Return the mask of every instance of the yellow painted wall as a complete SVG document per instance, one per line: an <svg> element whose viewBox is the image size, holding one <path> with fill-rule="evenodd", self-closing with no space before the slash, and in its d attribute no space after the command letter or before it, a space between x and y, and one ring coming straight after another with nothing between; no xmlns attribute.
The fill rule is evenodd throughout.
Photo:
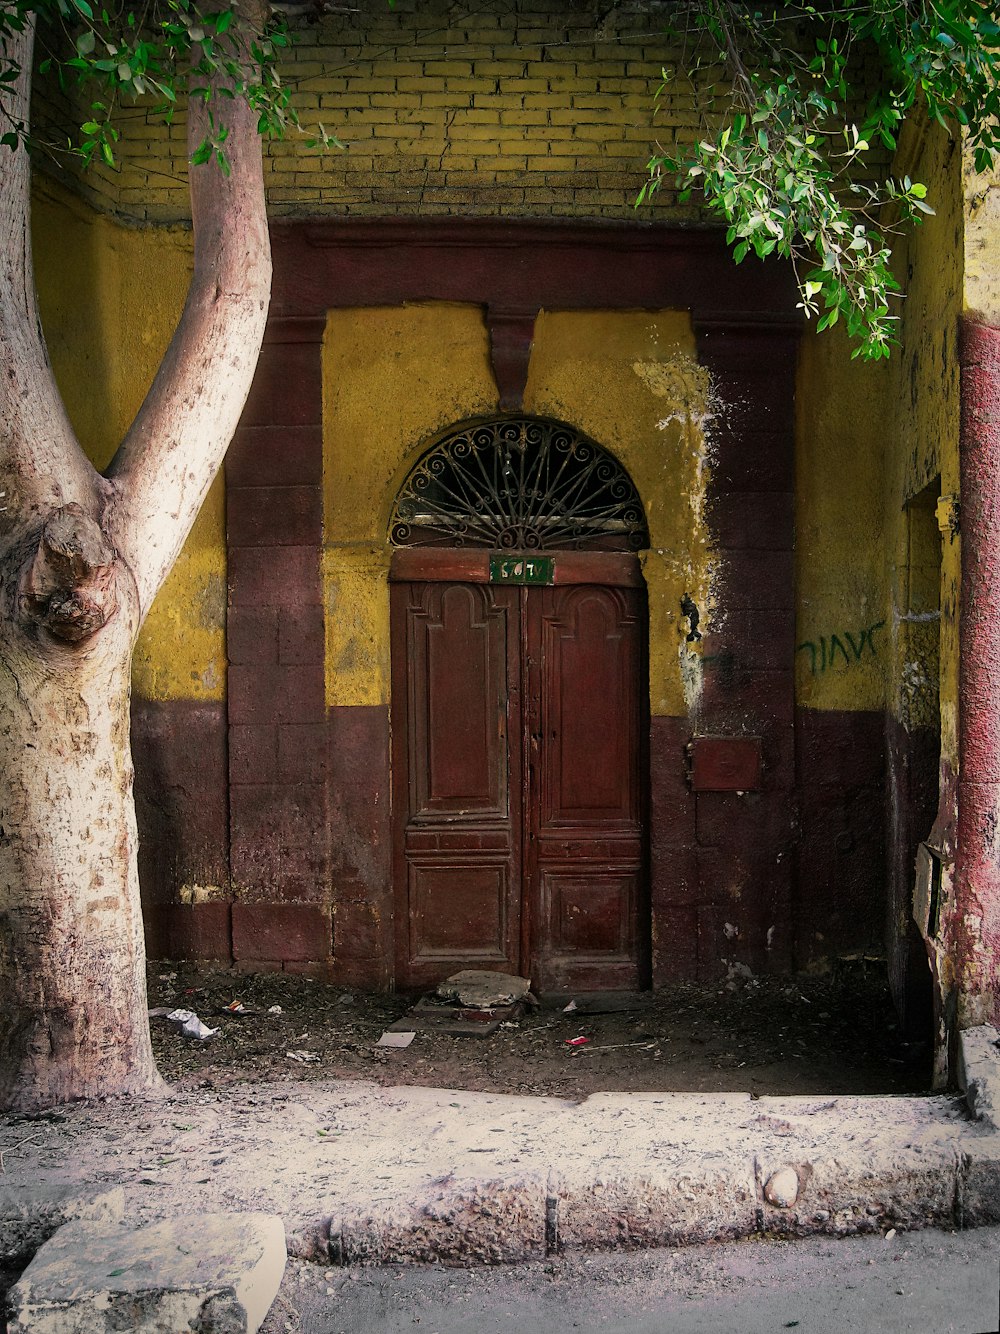
<svg viewBox="0 0 1000 1334"><path fill-rule="evenodd" d="M140 405L172 335L184 301L191 268L190 233L182 228L131 229L101 215L51 182L41 182L33 202L33 239L40 310L55 374L71 419L85 450L100 469L107 465ZM134 657L133 688L143 699L224 699L226 582L224 489L221 478L215 481L185 547L146 619Z"/></svg>
<svg viewBox="0 0 1000 1334"><path fill-rule="evenodd" d="M889 705L896 717L919 726L921 675L939 674L941 759L955 773L958 767L958 623L961 545L959 534L948 526L953 509L947 500L938 509L941 540L940 620L937 641L928 643L928 630L905 620L909 603L915 610L928 596L913 586L914 564L910 550L915 519L908 519L903 508L939 476L938 495L957 498L959 491L960 374L958 341L963 289L963 208L960 142L940 129L911 127L900 146L900 172L928 183L935 214L896 247L896 264L908 290L900 324L901 345L892 362L895 447L885 481L888 566L897 634L895 667Z"/></svg>
<svg viewBox="0 0 1000 1334"><path fill-rule="evenodd" d="M797 392L797 499L796 522L797 643L814 645L796 652L797 702L814 709L890 709L896 717L916 725L922 681L941 670L942 754L956 763L958 539L945 538L941 587L940 656L927 631L907 623L911 605L910 523L905 506L940 473L942 494L957 494L959 406L957 333L961 294L961 196L955 145L943 131L908 128L902 142L895 170L928 183L936 214L915 231L894 239L894 266L907 295L897 303L899 344L888 361L873 365L851 358L851 346L839 328L819 336L809 330L803 338ZM857 642L869 630L859 659L846 634ZM847 649L846 655L830 646L833 634Z"/></svg>
<svg viewBox="0 0 1000 1334"><path fill-rule="evenodd" d="M825 334L805 333L802 340L797 391L796 502L796 565L797 623L795 665L797 702L804 707L832 710L881 710L885 705L889 650L889 614L884 557L883 478L889 444L885 430L886 369L851 361L847 339L837 328Z"/></svg>
<svg viewBox="0 0 1000 1334"><path fill-rule="evenodd" d="M389 698L388 521L397 490L423 443L455 421L496 411L499 396L490 370L488 336L479 307L430 302L393 308L335 310L328 317L323 354L324 404L324 580L327 617L326 689L329 705L384 705Z"/></svg>
<svg viewBox="0 0 1000 1334"><path fill-rule="evenodd" d="M701 686L701 646L686 644L687 622L681 619L680 600L687 593L705 613L704 628L711 626L710 558L702 519L709 466L704 430L712 396L707 371L697 365L695 343L687 315L671 312L542 312L537 319L524 403L526 412L566 420L609 450L628 471L646 507L651 546L643 561L649 600L650 708L653 715L682 716L695 707Z"/></svg>
<svg viewBox="0 0 1000 1334"><path fill-rule="evenodd" d="M324 351L325 528L324 568L327 612L327 701L332 705L385 705L389 692L388 527L391 508L405 475L437 435L459 421L497 411L498 394L490 371L488 337L480 308L430 303L389 309L334 311L329 315ZM542 312L537 319L523 410L566 421L609 449L628 470L646 503L652 548L643 562L650 595L651 706L654 713L683 715L697 695L701 652L686 644L679 602L686 592L705 608L709 602L709 557L700 521L707 470L703 427L710 397L707 373L697 365L688 316L671 313Z"/></svg>

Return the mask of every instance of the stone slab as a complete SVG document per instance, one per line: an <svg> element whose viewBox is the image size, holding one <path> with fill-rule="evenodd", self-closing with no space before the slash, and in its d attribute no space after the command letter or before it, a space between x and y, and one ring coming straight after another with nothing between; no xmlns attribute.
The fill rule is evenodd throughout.
<svg viewBox="0 0 1000 1334"><path fill-rule="evenodd" d="M462 1007L488 1009L506 1006L524 998L530 990L530 979L507 973L485 970L464 970L447 978L437 989L437 995L447 1001L452 1001Z"/></svg>
<svg viewBox="0 0 1000 1334"><path fill-rule="evenodd" d="M65 1225L43 1245L9 1294L9 1334L97 1334L127 1330L132 1334L171 1334L188 1330L201 1334L256 1334L279 1289L287 1257L281 1219L262 1213L184 1215L133 1230L123 1224L104 1221L77 1221Z"/></svg>
<svg viewBox="0 0 1000 1334"><path fill-rule="evenodd" d="M91 1189L74 1185L25 1184L17 1187L0 1185L0 1263L13 1269L23 1266L60 1227L71 1221L86 1220L114 1223L122 1219L124 1212L124 1192L120 1187L109 1189Z"/></svg>
<svg viewBox="0 0 1000 1334"><path fill-rule="evenodd" d="M959 1032L959 1060L958 1081L965 1094L969 1110L977 1120L985 1120L996 1130L1000 1130L1000 1032L991 1025L982 1025Z"/></svg>

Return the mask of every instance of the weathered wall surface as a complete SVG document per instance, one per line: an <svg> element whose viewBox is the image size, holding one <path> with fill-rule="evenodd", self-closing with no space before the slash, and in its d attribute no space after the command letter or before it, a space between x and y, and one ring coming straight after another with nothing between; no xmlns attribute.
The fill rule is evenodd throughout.
<svg viewBox="0 0 1000 1334"><path fill-rule="evenodd" d="M895 270L908 295L899 304L899 344L889 362L870 367L849 360L845 339L828 335L804 339L800 378L797 524L799 789L803 812L800 885L830 872L835 906L825 912L826 924L803 921L799 937L822 956L830 934L860 919L874 951L887 950L896 1003L916 1032L927 1033L930 986L929 956L942 975L950 970L943 937L925 942L912 918L917 845L926 840L940 853L947 900L954 856L956 779L958 764L958 624L960 541L957 528L959 393L958 333L962 286L962 207L959 147L945 133L908 127L895 169L929 183L936 213L911 235L896 240ZM884 920L866 885L872 869L888 888Z"/></svg>
<svg viewBox="0 0 1000 1334"><path fill-rule="evenodd" d="M348 142L345 152L312 158L296 140L267 149L268 189L280 252L270 332L252 398L225 471L148 623L136 658L134 727L153 951L231 957L245 966L331 970L347 982L384 984L390 975L388 510L407 469L439 433L462 420L494 412L511 389L498 368L498 340L525 329L523 410L568 421L612 451L629 471L646 504L652 544L642 563L649 593L650 810L655 978L824 963L843 951L882 948L886 866L907 866L927 821L927 757L935 746L933 555L927 549L927 487L956 490L954 349L935 312L954 309L955 275L939 255L954 244L955 215L945 207L903 255L914 271L900 354L886 370L861 367L836 335L804 339L796 368L793 297L754 265L718 264L701 232L642 234L631 206L654 138L664 145L694 133L692 89L678 83L654 120L652 94L668 56L646 12L540 1L470 17L453 4L368 4L309 23L286 72L305 123L319 118ZM180 309L190 250L183 230L121 226L47 190L36 218L43 303L59 377L87 447L105 460L136 407ZM99 173L79 188L131 222L176 223L187 216L182 125L160 129L130 111L122 172ZM941 705L946 762L957 757L956 539L944 551ZM728 791L718 772L696 777L696 737L749 742L762 757L760 785ZM914 174L953 174L944 136L913 148ZM614 273L613 249L626 234L648 246L648 259ZM558 219L622 224L606 233L557 238ZM444 249L416 246L407 286L397 257L423 226ZM696 221L668 192L643 220ZM550 241L553 262L530 293L519 276ZM550 220L517 251L503 229L525 218ZM909 886L894 887L889 920L901 940ZM699 609L702 640L689 640L683 598ZM85 261L68 272L56 258L69 239ZM887 844L880 806L887 776L893 792ZM322 232L329 219L357 221L357 231ZM385 231L384 217L411 219L414 231Z"/></svg>
<svg viewBox="0 0 1000 1334"><path fill-rule="evenodd" d="M960 143L942 131L912 129L901 145L900 171L931 183L936 213L898 249L899 274L909 293L902 309L900 357L892 364L896 446L885 479L887 547L894 652L888 702L887 747L890 801L887 941L891 982L907 1026L926 1035L933 1008L938 1040L937 1077L943 1079L945 1006L950 1007L949 905L952 901L956 831L956 778L959 766L959 619L962 542L959 531L960 322L963 279L963 210ZM934 865L924 861L918 882L914 859L921 841L935 849ZM940 882L940 902L934 903L927 870ZM914 892L924 905L917 922Z"/></svg>
<svg viewBox="0 0 1000 1334"><path fill-rule="evenodd" d="M885 872L883 829L884 717L891 635L886 590L882 480L888 443L884 434L883 371L850 361L847 340L836 331L804 337L799 374L796 521L797 628L795 640L797 785L801 814L796 903L796 935L801 963L819 962L852 949L881 950L883 905L878 891Z"/></svg>
<svg viewBox="0 0 1000 1334"><path fill-rule="evenodd" d="M978 174L965 150L965 262L961 351L962 385L961 459L962 609L960 672L958 824L953 891L943 915L940 950L945 997L955 1008L959 1028L1000 1020L1000 877L998 873L997 830L1000 825L1000 684L997 669L997 628L1000 623L1000 586L997 477L1000 472L1000 441L996 432L1000 397L1000 293L995 258L1000 240L1000 185L995 174ZM952 977L944 972L949 962L955 969Z"/></svg>

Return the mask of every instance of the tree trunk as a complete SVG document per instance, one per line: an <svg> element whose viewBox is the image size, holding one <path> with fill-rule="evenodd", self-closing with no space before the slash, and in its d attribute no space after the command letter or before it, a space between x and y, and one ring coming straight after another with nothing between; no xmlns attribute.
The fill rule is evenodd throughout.
<svg viewBox="0 0 1000 1334"><path fill-rule="evenodd" d="M208 167L191 172L196 265L185 309L163 365L105 479L91 467L73 435L52 376L35 306L28 228L29 169L26 151L6 152L0 175L0 1110L36 1110L76 1098L153 1088L158 1082L149 1037L129 732L130 660L141 622L183 543L227 448L249 390L266 323L271 271L256 115L237 99L225 105L229 176ZM10 38L4 55L22 71L9 100L14 119L27 120L31 29ZM197 146L208 114L201 102L189 110L189 143Z"/></svg>
<svg viewBox="0 0 1000 1334"><path fill-rule="evenodd" d="M129 733L129 685L131 650L138 618L135 592L121 600L113 620L86 648L63 638L10 605L12 591L24 606L30 596L5 582L0 638L3 665L0 680L0 1108L30 1110L82 1097L152 1087L157 1081L149 1037Z"/></svg>

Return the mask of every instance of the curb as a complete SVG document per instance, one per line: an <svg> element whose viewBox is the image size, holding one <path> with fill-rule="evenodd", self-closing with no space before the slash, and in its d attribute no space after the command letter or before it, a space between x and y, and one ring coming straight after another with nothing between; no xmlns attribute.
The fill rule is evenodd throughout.
<svg viewBox="0 0 1000 1334"><path fill-rule="evenodd" d="M509 1263L577 1251L676 1246L757 1236L843 1235L929 1227L963 1228L1000 1223L1000 1049L993 1029L962 1034L967 1097L753 1097L749 1094L607 1093L580 1102L340 1081L173 1095L152 1120L148 1104L128 1101L70 1106L28 1143L15 1123L0 1122L0 1150L6 1133L23 1147L7 1161L6 1189L37 1197L0 1211L0 1254L11 1219L46 1212L39 1192L107 1193L109 1181L122 1185L125 1219L135 1227L182 1212L266 1212L283 1218L290 1255L331 1265L435 1261L459 1264Z"/></svg>

